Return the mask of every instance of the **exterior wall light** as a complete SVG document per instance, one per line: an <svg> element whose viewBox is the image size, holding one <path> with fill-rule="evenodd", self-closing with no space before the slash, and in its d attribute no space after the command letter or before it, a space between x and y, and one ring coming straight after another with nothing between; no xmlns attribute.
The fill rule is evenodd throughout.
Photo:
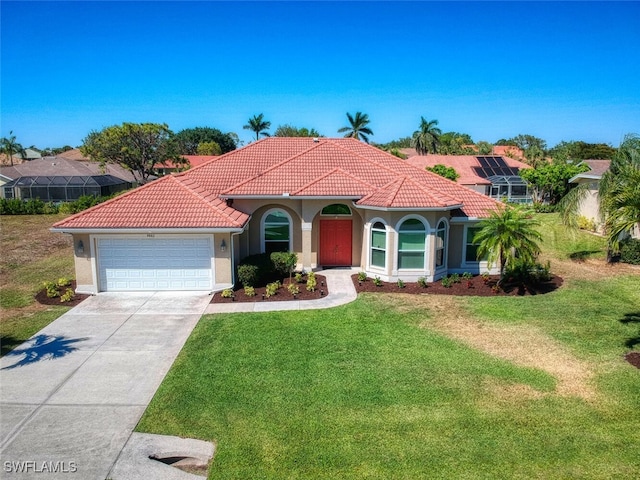
<svg viewBox="0 0 640 480"><path fill-rule="evenodd" d="M223 252L225 252L227 247L225 240L226 239L222 239L220 246L220 250Z"/></svg>
<svg viewBox="0 0 640 480"><path fill-rule="evenodd" d="M79 254L84 254L84 245L82 240L79 240L76 247L76 253Z"/></svg>

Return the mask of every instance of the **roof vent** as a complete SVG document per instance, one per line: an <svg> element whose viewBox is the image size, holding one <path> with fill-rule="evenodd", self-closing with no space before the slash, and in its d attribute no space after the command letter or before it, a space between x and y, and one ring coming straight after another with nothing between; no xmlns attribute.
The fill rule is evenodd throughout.
<svg viewBox="0 0 640 480"><path fill-rule="evenodd" d="M314 137L313 140L314 143L318 143L319 142L319 138L318 137Z"/></svg>

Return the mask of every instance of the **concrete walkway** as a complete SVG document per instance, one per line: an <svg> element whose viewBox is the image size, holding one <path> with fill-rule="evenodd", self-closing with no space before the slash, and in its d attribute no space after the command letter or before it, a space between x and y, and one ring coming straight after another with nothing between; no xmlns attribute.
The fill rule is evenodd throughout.
<svg viewBox="0 0 640 480"><path fill-rule="evenodd" d="M315 272L321 275L325 276L329 293L324 297L314 300L290 301L262 302L258 301L254 302L244 302L217 304L212 303L206 308L205 313L226 313L249 312L258 312L292 310L323 309L345 304L355 300L358 296L352 281L351 276L360 270L349 268L336 268Z"/></svg>
<svg viewBox="0 0 640 480"><path fill-rule="evenodd" d="M350 269L333 269L320 272L326 277L329 294L322 299L307 301L222 304L209 304L211 296L191 292L103 293L89 298L56 320L0 360L0 478L39 479L79 478L89 480L147 478L148 468L134 476L135 451L140 440L132 432L179 352L203 313L291 310L328 308L354 301L357 295L350 276L357 271ZM152 474L154 479L185 478L179 470L164 465Z"/></svg>

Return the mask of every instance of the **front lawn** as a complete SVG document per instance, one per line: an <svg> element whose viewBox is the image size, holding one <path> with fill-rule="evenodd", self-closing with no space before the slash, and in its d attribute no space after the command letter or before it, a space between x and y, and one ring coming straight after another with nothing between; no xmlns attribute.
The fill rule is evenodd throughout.
<svg viewBox="0 0 640 480"><path fill-rule="evenodd" d="M565 321L563 308L553 313L552 303L561 306L572 300L555 293L539 297L550 303L540 326L561 339L579 330L567 345L597 371L598 397L589 400L556 394L556 379L541 369L521 367L481 352L449 338L428 326L435 313L423 304L416 308L413 296L403 296L395 303L371 294L362 294L355 303L325 311L208 315L200 321L138 426L140 431L214 440L218 451L209 471L210 478L607 478L632 478L640 475L640 460L636 447L640 441L639 392L640 372L621 359L629 327L616 320L619 313L633 307L638 295L618 295L616 311L597 328L608 339L589 356L589 326ZM514 318L538 297L520 298L485 298L459 304L490 321L499 321L491 310L515 301ZM585 319L597 318L598 299L612 290L603 289L593 294L593 302L586 305ZM621 280L625 290L633 279Z"/></svg>

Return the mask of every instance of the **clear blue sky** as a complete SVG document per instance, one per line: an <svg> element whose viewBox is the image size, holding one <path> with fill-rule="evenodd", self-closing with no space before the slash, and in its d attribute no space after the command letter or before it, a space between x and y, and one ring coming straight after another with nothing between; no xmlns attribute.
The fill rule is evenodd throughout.
<svg viewBox="0 0 640 480"><path fill-rule="evenodd" d="M32 2L1 1L1 136L12 130L23 146L52 147L68 144L75 146L92 130L127 121L167 123L175 132L188 127L207 126L237 133L245 141L252 139L249 131L241 129L251 115L263 113L274 129L284 123L318 129L324 136L338 136L337 130L347 123L345 112L368 112L375 141L381 143L413 134L422 117L439 120L442 130L469 133L475 141L491 141L524 133L540 136L551 146L564 139L618 144L625 133L640 132L640 2L521 2L405 2Z"/></svg>

